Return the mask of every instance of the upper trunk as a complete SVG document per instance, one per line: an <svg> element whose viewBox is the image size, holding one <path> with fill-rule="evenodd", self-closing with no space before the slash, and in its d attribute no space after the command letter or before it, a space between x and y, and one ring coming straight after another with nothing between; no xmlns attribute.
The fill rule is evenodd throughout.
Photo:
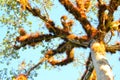
<svg viewBox="0 0 120 80"><path fill-rule="evenodd" d="M93 63L97 76L97 80L114 80L113 77L112 69L111 68L106 58L106 54L105 56L106 53L104 44L101 42L93 42L91 45L91 55Z"/></svg>

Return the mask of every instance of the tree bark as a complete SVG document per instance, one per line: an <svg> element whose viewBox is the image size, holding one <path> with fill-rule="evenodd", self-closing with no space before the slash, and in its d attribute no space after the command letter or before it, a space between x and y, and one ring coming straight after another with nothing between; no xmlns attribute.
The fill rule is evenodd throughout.
<svg viewBox="0 0 120 80"><path fill-rule="evenodd" d="M108 62L105 53L106 55L105 46L103 42L95 42L97 41L91 43L91 55L93 63L97 76L97 80L114 80L112 70Z"/></svg>

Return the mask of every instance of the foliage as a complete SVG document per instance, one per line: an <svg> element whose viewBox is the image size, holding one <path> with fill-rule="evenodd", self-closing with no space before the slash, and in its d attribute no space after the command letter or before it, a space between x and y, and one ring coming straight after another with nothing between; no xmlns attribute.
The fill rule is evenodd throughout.
<svg viewBox="0 0 120 80"><path fill-rule="evenodd" d="M120 4L120 1L114 0L104 0L106 1L98 0L99 1L91 0L59 0L59 4L60 3L57 7L64 6L64 11L66 11L67 15L65 15L60 12L61 15L54 17L59 19L59 23L57 25L57 21L52 20L50 12L51 12L57 2L55 2L55 0L4 0L0 0L0 5L1 9L0 13L0 23L1 27L5 30L4 35L1 40L0 45L2 47L0 50L0 55L2 60L9 59L5 61L8 66L10 64L10 60L15 60L20 58L20 51L23 51L33 49L37 51L39 50L41 54L38 56L42 56L44 57L40 57L40 59L37 64L32 62L29 62L32 64L27 64L23 59L23 61L19 63L19 69L15 71L15 72L11 70L9 75L11 79L12 77L10 76L16 76L12 79L15 80L18 78L25 78L21 80L27 80L27 78L32 78L33 75L37 77L37 73L33 70L41 67L38 66L45 62L45 66L49 67L49 65L55 66L56 65L61 66L66 65L69 63L73 62L75 58L74 54L75 52L75 48L81 48L81 47L85 49L90 47L91 42L95 40L101 43L104 43L106 50L106 52L115 53L115 52L120 50L120 43L118 42L113 45L109 45L109 41L110 42L112 37L116 35L116 31L119 35L120 29L120 20L114 20L114 14ZM82 32L82 33L78 32L77 36L73 31L76 26L77 22L80 30L81 28ZM62 60L59 60L61 56L57 56L57 54L65 53L66 57L63 56ZM86 67L89 67L91 60L88 59L86 63ZM9 78L7 77L2 77L0 74L0 78L1 77L7 80ZM57 10L56 13L52 14L52 16L57 14ZM107 37L106 37L109 32L111 34ZM7 75L7 72L5 72L5 75ZM47 61L49 64L46 64ZM83 78L85 77L83 74ZM94 16L90 16L93 15L94 13ZM99 50L98 47L97 50ZM93 66L92 69L93 71Z"/></svg>

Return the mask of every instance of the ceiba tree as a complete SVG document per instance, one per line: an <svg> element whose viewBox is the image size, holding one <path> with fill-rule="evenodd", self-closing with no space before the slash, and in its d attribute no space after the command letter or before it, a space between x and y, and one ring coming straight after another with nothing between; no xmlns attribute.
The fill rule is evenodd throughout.
<svg viewBox="0 0 120 80"><path fill-rule="evenodd" d="M114 16L113 15L114 13L117 9L120 4L120 0L108 0L109 4L107 3L103 0L97 0L95 4L93 4L93 0L75 0L74 3L69 0L59 0L60 4L64 6L65 10L69 12L82 26L86 34L87 35L79 36L78 36L70 32L74 23L74 20L70 20L69 21L68 16L65 15L61 16L60 20L63 27L64 28L59 28L53 20L48 17L44 15L42 15L42 11L38 8L34 7L31 6L29 1L27 0L17 0L17 1L21 7L21 10L19 11L27 11L37 17L44 22L46 27L49 31L49 34L41 34L38 32L29 34L22 28L19 29L19 34L21 34L17 37L16 38L16 43L21 43L19 44L20 45L16 44L12 47L17 50L27 45L32 46L36 46L36 44L44 40L47 41L48 41L54 38L59 37L65 41L62 43L55 49L54 50L50 49L47 51L46 52L43 58L34 66L29 70L28 70L26 74L22 74L15 77L16 79L21 76L25 78L25 80L29 76L30 72L45 61L49 62L52 65L65 65L69 63L73 62L74 58L74 48L77 47L90 48L91 51L90 51L88 59L86 63L86 70L81 78L81 80L114 80L114 76L113 75L112 70L107 60L106 56L106 52L115 53L115 52L120 50L120 44L119 42L114 44L115 45L109 45L107 41L105 41L105 37L107 33L111 33L110 37L115 36L114 31L120 32L120 20L114 20ZM94 27L88 19L87 13L91 10L92 7L96 7L98 9L97 13L98 23L97 27ZM66 52L66 58L60 61L55 59L54 60L54 55L59 54L64 52Z"/></svg>

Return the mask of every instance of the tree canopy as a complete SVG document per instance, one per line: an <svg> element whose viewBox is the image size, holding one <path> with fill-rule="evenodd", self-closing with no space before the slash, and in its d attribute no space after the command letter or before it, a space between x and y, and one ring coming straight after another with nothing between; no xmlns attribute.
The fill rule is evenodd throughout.
<svg viewBox="0 0 120 80"><path fill-rule="evenodd" d="M5 66L11 65L10 67L6 68L3 67L0 71L0 79L5 80L10 80L8 79L17 80L34 80L34 76L35 78L40 73L36 71L41 69L41 65L44 64L46 69L47 68L51 69L56 66L66 66L70 63L77 61L76 64L81 64L85 69L81 74L81 76L79 76L79 80L114 80L114 74L113 76L111 65L110 66L106 54L111 54L115 55L120 49L120 18L119 14L120 14L119 10L120 0L0 0L0 5L1 9L0 14L0 27L1 31L0 42L0 64ZM26 62L29 58L26 57L34 57L30 61ZM14 66L18 67L18 69L14 71ZM81 62L79 62L78 58L84 60ZM76 58L75 53L78 53ZM21 60L17 62L18 58ZM83 51L79 50L83 48ZM9 70L7 69L13 67ZM13 61L14 63L10 62ZM120 75L115 75L118 76Z"/></svg>

